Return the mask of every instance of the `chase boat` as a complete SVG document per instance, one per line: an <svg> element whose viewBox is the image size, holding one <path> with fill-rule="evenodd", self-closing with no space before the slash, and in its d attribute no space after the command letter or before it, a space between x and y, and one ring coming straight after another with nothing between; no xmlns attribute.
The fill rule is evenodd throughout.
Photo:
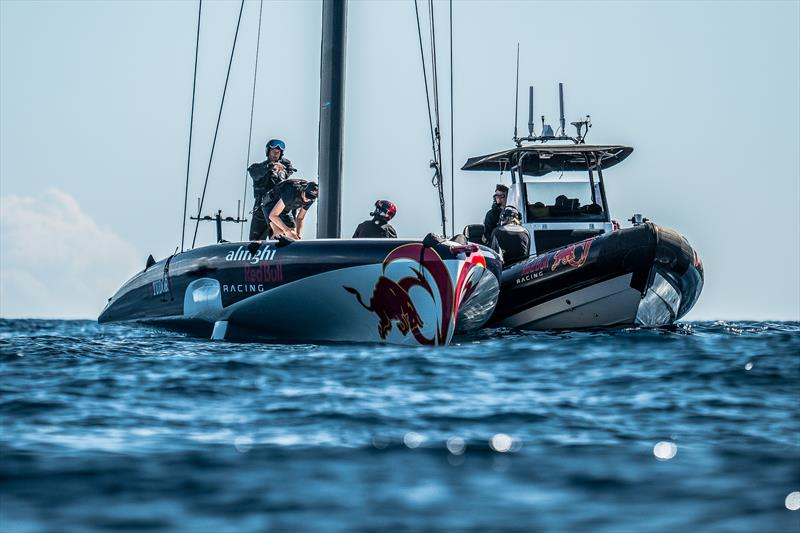
<svg viewBox="0 0 800 533"><path fill-rule="evenodd" d="M685 315L697 301L703 286L704 274L701 259L686 239L676 231L651 223L638 214L629 219L634 227L621 229L610 213L605 190L603 171L625 160L634 151L631 147L619 145L588 145L584 143L585 133L591 125L590 118L572 123L577 129L577 137L564 136L563 89L561 85L561 135L555 136L551 126L542 124L542 135L533 135L532 94L528 137L514 137L516 146L507 150L469 159L461 170L510 172L511 180L507 204L519 207L523 223L531 235L530 257L514 262L506 261L501 278L500 299L488 325L528 329L582 328L626 325L659 326L670 325ZM477 243L484 227L479 224L466 227L464 232Z"/></svg>

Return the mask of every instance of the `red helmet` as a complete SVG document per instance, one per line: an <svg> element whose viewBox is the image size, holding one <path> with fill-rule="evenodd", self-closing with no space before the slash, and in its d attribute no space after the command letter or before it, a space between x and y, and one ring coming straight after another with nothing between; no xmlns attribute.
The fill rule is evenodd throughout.
<svg viewBox="0 0 800 533"><path fill-rule="evenodd" d="M376 218L380 218L388 222L390 220L395 216L396 212L396 207L394 203L390 201L384 200L379 200L375 202L375 210L369 214Z"/></svg>

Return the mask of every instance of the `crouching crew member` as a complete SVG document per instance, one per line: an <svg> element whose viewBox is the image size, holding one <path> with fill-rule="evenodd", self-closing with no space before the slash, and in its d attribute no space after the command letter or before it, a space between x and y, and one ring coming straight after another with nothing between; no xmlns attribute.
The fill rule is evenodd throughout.
<svg viewBox="0 0 800 533"><path fill-rule="evenodd" d="M260 163L253 163L247 170L253 180L254 199L254 206L249 235L249 240L260 240L264 238L268 230L267 215L262 208L267 203L269 194L274 186L289 178L296 170L292 165L291 161L284 157L285 143L278 139L271 139L266 146L267 160Z"/></svg>
<svg viewBox="0 0 800 533"><path fill-rule="evenodd" d="M397 238L397 234L395 230L388 222L396 215L396 207L394 203L386 200L378 200L375 204L375 210L369 214L374 218L365 221L358 225L352 238Z"/></svg>
<svg viewBox="0 0 800 533"><path fill-rule="evenodd" d="M301 238L304 221L307 212L317 198L319 190L317 183L293 178L281 182L272 189L268 196L268 201L263 207L263 211L270 223L270 232L272 237L283 235L296 240Z"/></svg>
<svg viewBox="0 0 800 533"><path fill-rule="evenodd" d="M505 266L528 258L530 251L530 235L527 229L521 225L521 213L513 206L506 206L502 211L500 217L500 225L493 231L491 241L491 247L501 255Z"/></svg>

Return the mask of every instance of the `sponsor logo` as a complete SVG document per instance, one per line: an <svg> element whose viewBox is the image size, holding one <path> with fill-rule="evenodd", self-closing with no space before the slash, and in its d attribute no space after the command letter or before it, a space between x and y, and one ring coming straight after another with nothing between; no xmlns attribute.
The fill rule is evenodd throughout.
<svg viewBox="0 0 800 533"><path fill-rule="evenodd" d="M270 284L279 283L283 281L283 264L262 264L257 266L244 266L243 272L244 283L221 284L223 293L236 294L254 294L264 292Z"/></svg>
<svg viewBox="0 0 800 533"><path fill-rule="evenodd" d="M398 328L404 336L412 330L417 334L423 325L423 321L418 312L406 289L398 283L382 275L375 286L369 305L365 304L357 290L350 287L343 287L349 292L354 293L358 301L365 309L378 315L379 319L378 331L381 338L385 339L392 327L393 321L397 323Z"/></svg>
<svg viewBox="0 0 800 533"><path fill-rule="evenodd" d="M231 250L226 254L225 259L227 261L245 261L251 264L256 265L263 261L273 261L277 250L268 245L263 248L258 250L254 253L252 253L244 246L239 246L236 251Z"/></svg>
<svg viewBox="0 0 800 533"><path fill-rule="evenodd" d="M165 276L160 279L152 282L152 286L153 296L158 296L168 292L170 292L169 279Z"/></svg>
<svg viewBox="0 0 800 533"><path fill-rule="evenodd" d="M562 266L577 268L585 264L593 240L589 239L572 245L562 250L535 257L529 260L523 267L519 277L515 281L516 286L517 285L533 281L544 276L548 271L553 272Z"/></svg>
<svg viewBox="0 0 800 533"><path fill-rule="evenodd" d="M516 284L524 283L538 278L544 275L550 265L550 261L554 254L548 254L546 255L540 256L530 259L523 267L520 277L516 279Z"/></svg>
<svg viewBox="0 0 800 533"><path fill-rule="evenodd" d="M479 252L472 253L463 264L454 287L446 265L437 252L418 243L413 243L400 246L391 251L384 260L382 266L382 275L378 278L368 305L364 302L360 293L352 287L342 287L347 291L354 294L359 304L367 310L378 316L378 334L384 340L395 324L404 336L410 332L421 345L437 345L446 343L455 327L455 320L460 302L473 292L480 276L473 275L475 267L486 267L485 257ZM414 287L420 287L433 299L435 289L442 309L436 314L440 317L432 337L426 337L422 330L424 322L408 292ZM413 261L419 268L410 267L415 276L407 276L395 281L385 275L388 267L396 261ZM429 277L433 280L433 285L428 281ZM422 273L427 271L428 277Z"/></svg>
<svg viewBox="0 0 800 533"><path fill-rule="evenodd" d="M256 266L244 266L244 279L246 282L257 283L278 283L283 282L283 273L282 264L263 264Z"/></svg>
<svg viewBox="0 0 800 533"><path fill-rule="evenodd" d="M550 271L554 271L562 265L576 268L580 267L586 262L591 245L594 240L590 239L572 245L562 250L555 253L553 257L553 262Z"/></svg>
<svg viewBox="0 0 800 533"><path fill-rule="evenodd" d="M263 284L242 283L244 284L223 284L222 289L223 293L259 293L264 291L265 289Z"/></svg>

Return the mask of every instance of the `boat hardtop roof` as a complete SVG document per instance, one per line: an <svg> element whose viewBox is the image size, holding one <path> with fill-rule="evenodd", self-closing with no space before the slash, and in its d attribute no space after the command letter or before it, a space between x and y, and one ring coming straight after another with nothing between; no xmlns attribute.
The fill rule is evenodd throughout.
<svg viewBox="0 0 800 533"><path fill-rule="evenodd" d="M461 170L478 171L501 171L508 170L522 161L521 170L524 175L542 176L551 172L570 171L585 171L589 168L595 170L598 166L604 169L619 163L632 153L634 148L622 145L552 144L535 144L516 147L488 155L469 158ZM587 156L590 162L587 167Z"/></svg>

